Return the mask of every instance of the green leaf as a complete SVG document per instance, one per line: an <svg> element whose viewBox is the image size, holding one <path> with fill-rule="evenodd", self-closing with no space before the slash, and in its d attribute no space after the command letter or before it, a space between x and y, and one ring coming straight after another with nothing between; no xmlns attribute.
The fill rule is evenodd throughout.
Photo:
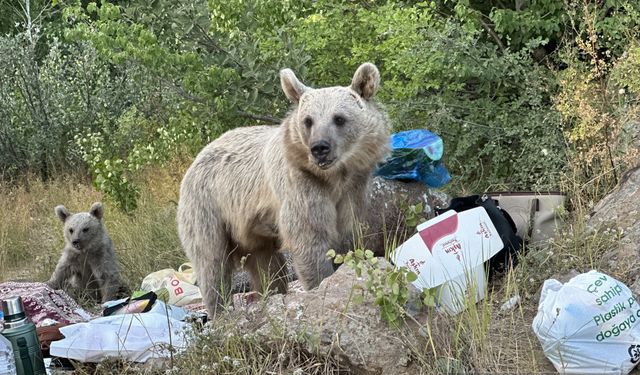
<svg viewBox="0 0 640 375"><path fill-rule="evenodd" d="M418 277L416 273L409 271L407 274L406 279L407 277L407 281L411 283L417 280Z"/></svg>
<svg viewBox="0 0 640 375"><path fill-rule="evenodd" d="M436 302L435 297L435 290L431 289L426 289L423 293L423 301L424 305L429 306L435 306Z"/></svg>
<svg viewBox="0 0 640 375"><path fill-rule="evenodd" d="M400 292L400 287L399 283L395 282L392 285L392 294L394 295L398 295Z"/></svg>
<svg viewBox="0 0 640 375"><path fill-rule="evenodd" d="M89 3L88 3L86 8L88 13L94 13L98 10L97 5L95 2L91 2Z"/></svg>

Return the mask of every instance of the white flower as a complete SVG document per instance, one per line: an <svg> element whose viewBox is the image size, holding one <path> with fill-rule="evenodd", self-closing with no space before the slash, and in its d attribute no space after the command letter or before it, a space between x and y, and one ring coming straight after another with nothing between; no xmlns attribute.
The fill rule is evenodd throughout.
<svg viewBox="0 0 640 375"><path fill-rule="evenodd" d="M626 89L623 88L619 89L618 93L621 95L624 95L625 94L625 90Z"/></svg>
<svg viewBox="0 0 640 375"><path fill-rule="evenodd" d="M548 154L548 150L545 148L544 147L541 151L541 153L545 156L549 155Z"/></svg>

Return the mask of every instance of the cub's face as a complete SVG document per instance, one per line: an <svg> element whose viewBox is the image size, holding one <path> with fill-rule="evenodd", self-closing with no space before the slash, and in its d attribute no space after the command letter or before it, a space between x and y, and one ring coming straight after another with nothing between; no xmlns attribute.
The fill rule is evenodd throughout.
<svg viewBox="0 0 640 375"><path fill-rule="evenodd" d="M307 147L309 162L315 164L322 169L327 169L337 164L348 155L350 150L357 142L360 132L363 128L362 124L367 121L364 101L354 92L348 88L335 87L311 90L303 94L300 100L296 123L298 133L303 144Z"/></svg>
<svg viewBox="0 0 640 375"><path fill-rule="evenodd" d="M64 224L64 234L65 242L69 244L74 248L81 251L86 249L96 238L101 238L103 229L102 226L103 209L100 202L96 202L92 206L89 212L83 212L72 215L65 207L61 205L56 207L55 211L57 215Z"/></svg>
<svg viewBox="0 0 640 375"><path fill-rule="evenodd" d="M82 250L86 248L96 237L100 235L101 229L101 225L100 221L89 213L83 212L85 213L78 213L73 215L67 219L64 225L64 236L66 241L72 245L75 249Z"/></svg>

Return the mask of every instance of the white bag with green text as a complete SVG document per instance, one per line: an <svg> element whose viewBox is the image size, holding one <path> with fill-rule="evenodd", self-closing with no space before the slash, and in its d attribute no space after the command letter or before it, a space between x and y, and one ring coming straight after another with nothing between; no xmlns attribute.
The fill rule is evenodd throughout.
<svg viewBox="0 0 640 375"><path fill-rule="evenodd" d="M533 322L532 327L542 346L545 354L561 374L627 374L634 368L640 359L640 307L627 286L608 275L593 270L574 277L565 285L554 279L546 280L543 285L537 314Z"/></svg>

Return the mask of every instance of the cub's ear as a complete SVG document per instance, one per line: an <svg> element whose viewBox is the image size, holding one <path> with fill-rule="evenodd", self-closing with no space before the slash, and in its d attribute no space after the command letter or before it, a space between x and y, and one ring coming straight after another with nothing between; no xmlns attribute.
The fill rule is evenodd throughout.
<svg viewBox="0 0 640 375"><path fill-rule="evenodd" d="M309 88L300 82L297 78L294 73L291 69L284 69L280 71L280 78L282 89L286 96L292 103L297 104L305 91L309 90Z"/></svg>
<svg viewBox="0 0 640 375"><path fill-rule="evenodd" d="M374 96L379 89L380 75L376 66L368 62L359 66L352 79L351 88L353 90L360 95L363 99L367 100Z"/></svg>
<svg viewBox="0 0 640 375"><path fill-rule="evenodd" d="M63 223L65 222L70 215L69 211L62 205L57 205L54 210L56 214Z"/></svg>
<svg viewBox="0 0 640 375"><path fill-rule="evenodd" d="M101 202L94 202L90 209L90 214L100 220L103 218L103 207Z"/></svg>

